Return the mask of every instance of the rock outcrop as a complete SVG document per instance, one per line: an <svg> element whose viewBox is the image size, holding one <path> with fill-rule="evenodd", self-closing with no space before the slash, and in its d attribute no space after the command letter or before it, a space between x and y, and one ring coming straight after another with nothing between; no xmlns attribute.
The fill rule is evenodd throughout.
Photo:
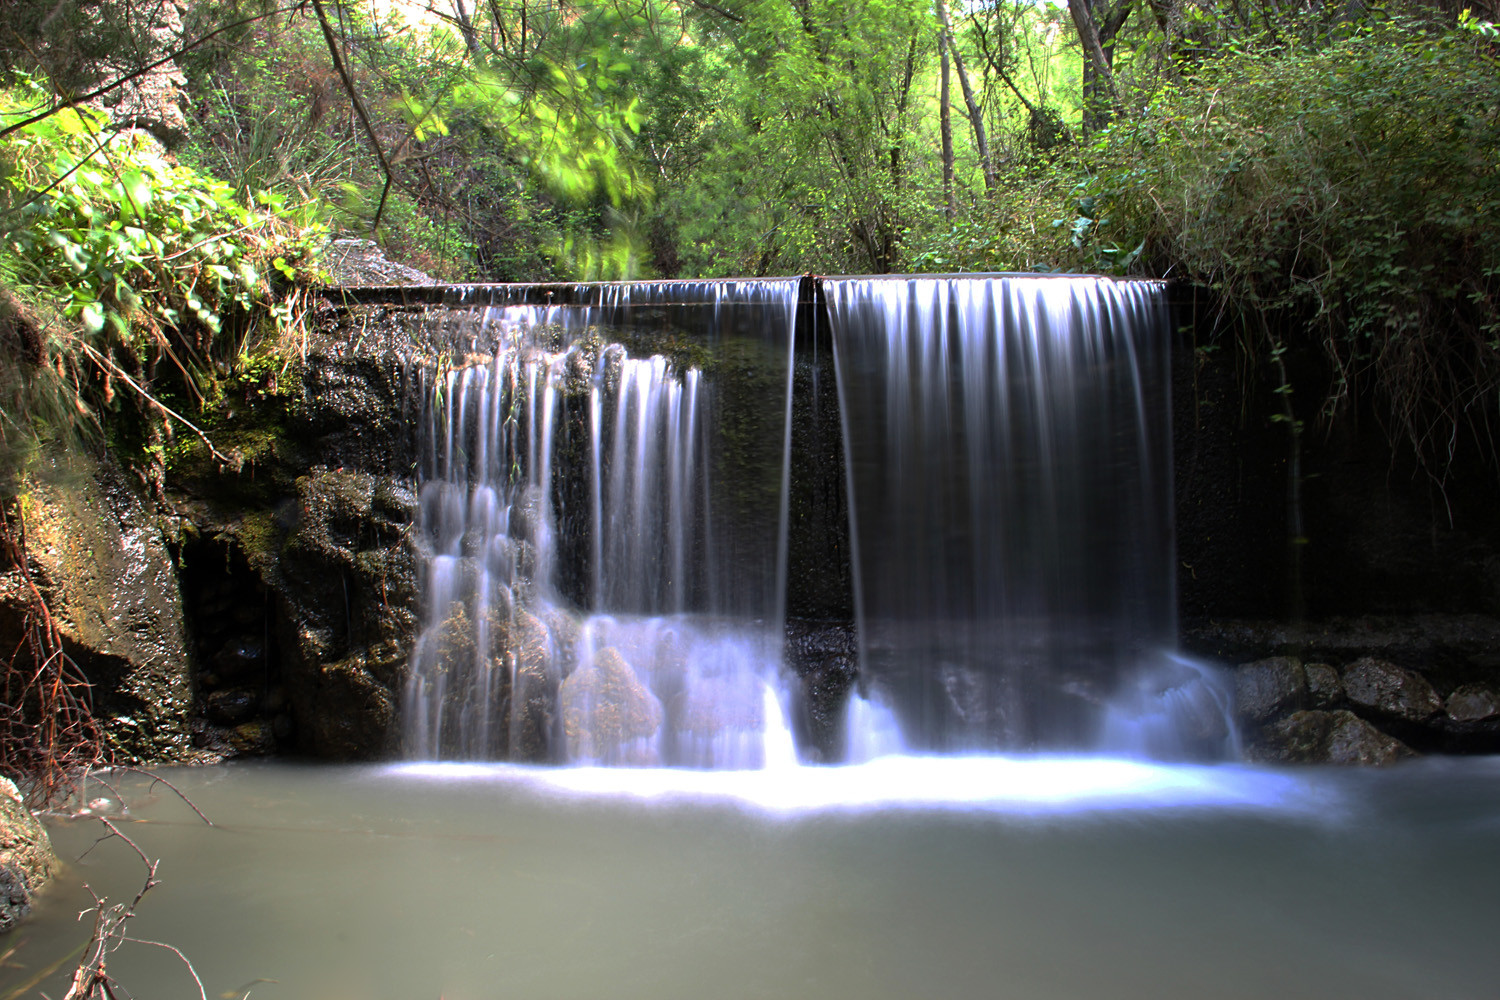
<svg viewBox="0 0 1500 1000"><path fill-rule="evenodd" d="M23 485L20 502L26 527L30 574L59 628L66 651L91 682L94 712L112 719L105 733L118 759L149 763L184 759L190 754L189 717L193 694L187 668L189 657L176 569L160 523L137 483L112 465L78 457L35 462ZM16 565L0 562L0 646L16 650L30 598Z"/></svg>
<svg viewBox="0 0 1500 1000"><path fill-rule="evenodd" d="M23 797L14 783L8 779L0 778L0 934L9 930L28 916L34 896L58 870L59 865L44 828L25 806Z"/></svg>

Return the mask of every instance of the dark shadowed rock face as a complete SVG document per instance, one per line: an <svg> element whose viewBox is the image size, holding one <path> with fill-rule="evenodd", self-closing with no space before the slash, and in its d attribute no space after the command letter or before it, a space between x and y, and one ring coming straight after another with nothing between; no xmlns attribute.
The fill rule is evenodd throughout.
<svg viewBox="0 0 1500 1000"><path fill-rule="evenodd" d="M1343 671L1343 686L1348 699L1354 704L1374 713L1409 722L1419 723L1438 714L1443 709L1443 702L1429 682L1416 672L1373 657L1362 657Z"/></svg>
<svg viewBox="0 0 1500 1000"><path fill-rule="evenodd" d="M1308 680L1301 663L1294 658L1279 656L1243 665L1235 673L1235 694L1237 715L1242 723L1259 724L1264 723L1303 705L1308 696Z"/></svg>
<svg viewBox="0 0 1500 1000"><path fill-rule="evenodd" d="M195 648L199 744L222 756L294 751L328 759L368 759L392 755L398 749L399 696L416 627L417 569L411 541L417 505L413 475L415 428L411 382L403 360L384 343L367 353L339 336L326 336L288 372L275 392L230 393L215 418L226 433L239 433L254 457L237 470L186 461L169 471L167 494L179 517L179 553L193 582L186 606Z"/></svg>
<svg viewBox="0 0 1500 1000"><path fill-rule="evenodd" d="M1481 684L1467 684L1456 689L1446 702L1446 709L1450 718L1461 723L1477 722L1493 719L1500 715L1500 690L1492 686Z"/></svg>
<svg viewBox="0 0 1500 1000"><path fill-rule="evenodd" d="M1232 624L1215 628L1237 648L1245 648L1249 636L1260 636L1260 649L1282 653L1236 667L1236 708L1248 757L1261 760L1383 764L1414 753L1500 753L1500 685L1494 682L1500 623L1471 616L1426 616L1407 619L1355 619L1304 626ZM1293 650L1319 659L1304 664Z"/></svg>

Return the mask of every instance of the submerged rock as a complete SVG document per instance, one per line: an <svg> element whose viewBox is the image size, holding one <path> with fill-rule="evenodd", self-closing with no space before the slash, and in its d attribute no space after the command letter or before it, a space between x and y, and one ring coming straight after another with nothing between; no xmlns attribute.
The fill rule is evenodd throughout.
<svg viewBox="0 0 1500 1000"><path fill-rule="evenodd" d="M35 895L58 870L59 865L44 828L25 806L23 797L13 782L0 777L0 933L9 930L29 915L31 902Z"/></svg>

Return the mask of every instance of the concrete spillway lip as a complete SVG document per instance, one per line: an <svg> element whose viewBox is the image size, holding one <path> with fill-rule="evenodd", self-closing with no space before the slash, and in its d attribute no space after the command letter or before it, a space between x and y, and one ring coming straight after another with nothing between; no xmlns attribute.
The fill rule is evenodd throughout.
<svg viewBox="0 0 1500 1000"><path fill-rule="evenodd" d="M979 273L856 275L814 275L742 278L647 279L628 281L587 282L516 282L380 285L335 285L318 289L324 299L337 306L387 305L408 307L482 305L501 297L514 304L561 304L578 301L584 292L590 289L684 285L721 285L798 280L802 282L801 299L821 294L822 281L886 281L984 279L1075 280L1079 279L1138 284L1164 284L1156 279L1119 278L1111 276L1073 273L1029 272L985 272Z"/></svg>

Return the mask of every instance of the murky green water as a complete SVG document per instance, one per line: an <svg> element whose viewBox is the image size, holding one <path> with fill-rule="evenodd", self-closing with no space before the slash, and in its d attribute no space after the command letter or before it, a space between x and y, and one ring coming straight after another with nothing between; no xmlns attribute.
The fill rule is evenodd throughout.
<svg viewBox="0 0 1500 1000"><path fill-rule="evenodd" d="M1165 767L1091 761L909 760L750 775L448 767L362 768L247 766L170 773L218 826L208 829L164 790L131 789L129 835L162 866L131 933L177 946L192 960L211 998L482 998L967 998L1494 998L1500 964L1500 760L1425 763L1385 773ZM110 840L76 862L30 923L3 944L19 946L0 969L0 998L84 940L82 881L120 900L137 890L144 872L125 844ZM170 952L128 943L111 957L109 969L134 997L197 997L193 979ZM53 824L59 854L76 859L100 834L96 821ZM39 987L55 998L67 991L61 972Z"/></svg>

